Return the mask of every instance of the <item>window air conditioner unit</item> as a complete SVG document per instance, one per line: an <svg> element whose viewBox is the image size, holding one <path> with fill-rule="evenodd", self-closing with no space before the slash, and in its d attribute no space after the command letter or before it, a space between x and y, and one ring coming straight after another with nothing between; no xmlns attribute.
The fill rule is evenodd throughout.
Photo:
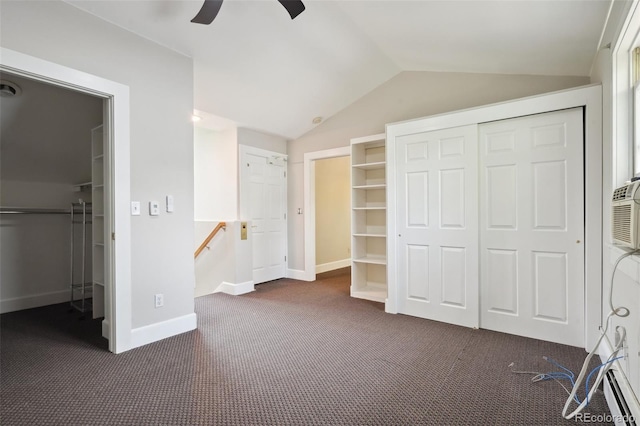
<svg viewBox="0 0 640 426"><path fill-rule="evenodd" d="M640 184L640 180L637 180L614 190L612 200L612 235L614 244L635 249L640 248L640 199L636 198Z"/></svg>

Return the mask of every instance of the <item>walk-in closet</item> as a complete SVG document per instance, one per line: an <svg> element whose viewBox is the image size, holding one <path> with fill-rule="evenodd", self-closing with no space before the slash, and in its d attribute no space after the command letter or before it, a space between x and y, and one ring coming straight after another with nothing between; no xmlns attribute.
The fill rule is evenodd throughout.
<svg viewBox="0 0 640 426"><path fill-rule="evenodd" d="M51 322L90 323L104 316L104 211L104 164L103 99L9 73L0 73L0 311L5 319L21 311L27 319L29 311Z"/></svg>

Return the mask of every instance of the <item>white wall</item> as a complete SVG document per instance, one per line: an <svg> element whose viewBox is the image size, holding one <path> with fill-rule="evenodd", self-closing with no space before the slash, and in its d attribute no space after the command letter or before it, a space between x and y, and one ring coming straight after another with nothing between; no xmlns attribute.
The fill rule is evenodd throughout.
<svg viewBox="0 0 640 426"><path fill-rule="evenodd" d="M0 216L0 312L6 312L68 301L70 297L69 293L70 273L70 215L5 215ZM4 207L13 207L55 209L69 209L71 203L82 197L88 200L87 194L74 192L71 184L58 183L13 181L3 179L0 194L0 204Z"/></svg>
<svg viewBox="0 0 640 426"><path fill-rule="evenodd" d="M0 2L0 44L4 47L127 85L130 89L130 132L131 198L142 202L144 213L149 200L163 201L166 194L174 195L176 212L170 214L163 212L157 218L145 214L131 218L131 279L132 283L131 306L133 329L190 315L194 313L193 218L193 130L190 118L193 107L193 67L192 60L110 24L60 1ZM155 293L164 293L164 308L154 308ZM171 82L172 90L166 90L167 82Z"/></svg>
<svg viewBox="0 0 640 426"><path fill-rule="evenodd" d="M239 218L239 145L245 145L280 153L286 154L287 141L283 138L244 128L232 128L219 132L196 128L194 149L195 165L194 163L196 236L195 247L197 248L219 221L227 222L227 231L217 235L209 246L195 261L196 278L196 296L206 295L220 289L220 285L224 283L222 291L232 294L240 294L253 289L251 236L246 240L239 240L240 225Z"/></svg>
<svg viewBox="0 0 640 426"><path fill-rule="evenodd" d="M225 229L218 232L208 245L209 249L205 249L195 260L196 286L195 293L195 297L201 296L213 293L220 285L224 281L233 281L235 274L235 252L233 242L232 233ZM219 222L212 221L195 222L195 228L196 244L193 246L195 251Z"/></svg>
<svg viewBox="0 0 640 426"><path fill-rule="evenodd" d="M272 135L257 131L245 128L237 128L238 144L252 146L260 149L285 154L287 153L287 140L281 137Z"/></svg>
<svg viewBox="0 0 640 426"><path fill-rule="evenodd" d="M303 153L345 146L349 145L351 138L385 132L385 124L405 120L487 104L589 84L589 77L511 75L421 72L403 72L377 88L306 134L288 144L289 163L288 168L288 201L289 269L304 270L304 221L301 215L296 215L298 208L303 208Z"/></svg>
<svg viewBox="0 0 640 426"><path fill-rule="evenodd" d="M194 134L194 215L196 221L214 221L214 222L235 220L238 216L238 158L237 135L236 129L230 129L219 132L195 127Z"/></svg>
<svg viewBox="0 0 640 426"><path fill-rule="evenodd" d="M342 261L349 260L351 256L351 195L350 172L350 156L315 160L315 173L316 245L316 264L321 272L332 270L345 266L341 264L334 267L330 265Z"/></svg>
<svg viewBox="0 0 640 426"><path fill-rule="evenodd" d="M591 75L591 82L602 84L603 94L603 149L602 153L603 171L603 291L603 318L609 313L610 308L608 303L613 267L617 258L625 251L612 246L611 229L611 210L610 199L613 189L624 184L634 174L631 167L632 149L631 137L622 134L618 121L631 110L630 104L624 105L632 99L620 91L615 84L617 77L624 83L629 80L624 76L626 70L616 70L617 59L611 47L605 47L609 43L615 47L631 3L616 1L613 6L611 16L604 33L602 45L596 56ZM626 318L613 318L608 335L611 342L615 343L615 326L620 325L627 329L627 343L624 350L624 358L620 362L636 396L640 394L640 299L640 261L636 256L622 260L616 272L613 284L613 306L626 306L631 314ZM625 51L618 55L626 55Z"/></svg>

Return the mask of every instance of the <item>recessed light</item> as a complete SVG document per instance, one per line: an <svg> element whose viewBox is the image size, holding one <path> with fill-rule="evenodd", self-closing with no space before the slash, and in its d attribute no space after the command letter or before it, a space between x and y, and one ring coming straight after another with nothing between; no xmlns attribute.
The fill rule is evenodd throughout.
<svg viewBox="0 0 640 426"><path fill-rule="evenodd" d="M0 80L0 97L12 97L19 96L22 92L21 88L16 84L12 82L4 80Z"/></svg>
<svg viewBox="0 0 640 426"><path fill-rule="evenodd" d="M315 124L320 124L322 122L323 118L319 116L314 118L313 117L312 123Z"/></svg>

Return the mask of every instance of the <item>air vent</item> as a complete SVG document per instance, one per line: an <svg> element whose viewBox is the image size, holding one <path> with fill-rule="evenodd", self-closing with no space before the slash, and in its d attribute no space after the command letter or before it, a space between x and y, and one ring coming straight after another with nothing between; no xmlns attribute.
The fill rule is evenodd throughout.
<svg viewBox="0 0 640 426"><path fill-rule="evenodd" d="M623 187L617 188L613 193L612 201L615 201L624 200L627 196L628 189L630 189L631 185L626 185Z"/></svg>
<svg viewBox="0 0 640 426"><path fill-rule="evenodd" d="M636 426L636 421L635 423L637 412L634 416L634 413L629 406L622 390L617 380L613 371L609 370L605 375L607 381L616 404L619 411L620 422L616 421L616 424L623 424L627 426Z"/></svg>
<svg viewBox="0 0 640 426"><path fill-rule="evenodd" d="M632 243L632 238L631 233L632 229L631 224L632 207L630 204L614 205L613 208L613 219L612 217L613 227L612 231L613 235L613 238L622 242L630 244Z"/></svg>

